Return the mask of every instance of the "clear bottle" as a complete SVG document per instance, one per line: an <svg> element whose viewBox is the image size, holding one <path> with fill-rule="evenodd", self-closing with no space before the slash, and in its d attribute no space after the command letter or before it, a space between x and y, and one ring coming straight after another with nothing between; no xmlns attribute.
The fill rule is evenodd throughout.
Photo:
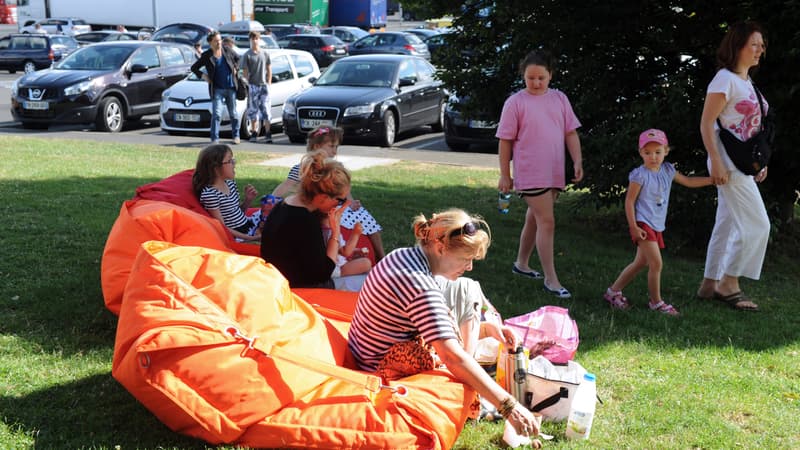
<svg viewBox="0 0 800 450"><path fill-rule="evenodd" d="M572 403L566 426L566 437L570 439L588 439L590 433L595 411L597 395L596 392L596 378L594 374L585 373L582 381L576 390Z"/></svg>
<svg viewBox="0 0 800 450"><path fill-rule="evenodd" d="M511 198L511 192L498 192L498 211L502 214L507 214L509 211L510 202Z"/></svg>

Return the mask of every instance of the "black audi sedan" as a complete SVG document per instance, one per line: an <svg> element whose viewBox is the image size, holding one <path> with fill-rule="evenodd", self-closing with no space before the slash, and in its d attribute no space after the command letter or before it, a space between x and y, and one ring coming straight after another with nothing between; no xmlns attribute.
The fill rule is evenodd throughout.
<svg viewBox="0 0 800 450"><path fill-rule="evenodd" d="M283 111L284 132L293 143L303 142L307 133L318 126L337 126L344 129L345 138L359 138L370 139L385 147L393 146L398 132L429 125L433 131L442 131L447 94L441 82L434 77L435 69L428 61L417 56L377 54L345 57L333 63L310 88L287 99Z"/></svg>
<svg viewBox="0 0 800 450"><path fill-rule="evenodd" d="M28 74L16 80L12 85L11 113L26 128L46 127L52 124L81 123L96 123L98 130L116 132L121 130L126 120L137 120L144 115L158 114L163 91L186 76L195 58L193 49L186 45L177 43L144 41L118 41L97 43L77 50L61 61L53 68Z"/></svg>

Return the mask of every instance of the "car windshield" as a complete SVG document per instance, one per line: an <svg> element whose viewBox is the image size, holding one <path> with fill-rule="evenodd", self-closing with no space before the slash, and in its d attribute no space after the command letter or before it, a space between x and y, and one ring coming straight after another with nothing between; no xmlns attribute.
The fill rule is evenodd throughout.
<svg viewBox="0 0 800 450"><path fill-rule="evenodd" d="M396 69L396 63L392 62L357 61L346 61L342 60L329 68L317 81L314 85L321 86L357 86L390 87L394 84Z"/></svg>
<svg viewBox="0 0 800 450"><path fill-rule="evenodd" d="M96 45L81 48L70 55L59 63L55 68L67 70L113 70L119 68L127 59L135 49L133 46L110 46Z"/></svg>

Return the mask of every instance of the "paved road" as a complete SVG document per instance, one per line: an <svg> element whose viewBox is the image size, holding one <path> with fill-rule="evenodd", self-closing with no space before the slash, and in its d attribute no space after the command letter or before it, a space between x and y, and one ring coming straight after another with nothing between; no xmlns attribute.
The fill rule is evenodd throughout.
<svg viewBox="0 0 800 450"><path fill-rule="evenodd" d="M127 125L121 133L105 133L95 131L93 126L54 126L47 130L25 130L13 118L10 112L10 86L20 74L0 73L0 134L26 135L45 138L85 139L99 141L177 146L182 147L202 147L208 144L208 137L204 135L171 136L160 129L157 115L144 117L140 122ZM451 152L445 144L442 133L431 133L426 127L400 134L396 143L392 148L383 148L366 145L342 145L339 152L343 156L372 157L492 168L497 167L496 147L477 148L470 152ZM305 152L305 145L291 144L283 134L274 134L275 141L274 145L243 143L237 148L281 154L301 154ZM17 31L16 25L0 25L0 36ZM404 23L393 21L388 28L414 26L414 23Z"/></svg>

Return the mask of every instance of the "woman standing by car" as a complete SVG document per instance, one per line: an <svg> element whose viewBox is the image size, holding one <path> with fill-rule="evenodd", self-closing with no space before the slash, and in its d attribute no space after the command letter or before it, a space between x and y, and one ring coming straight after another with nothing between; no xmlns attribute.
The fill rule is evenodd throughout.
<svg viewBox="0 0 800 450"><path fill-rule="evenodd" d="M708 154L708 165L713 182L717 185L718 201L715 223L708 246L703 280L697 293L698 297L721 301L738 310L756 311L759 306L743 295L739 283L740 276L759 280L769 235L770 222L756 182L761 183L767 176L767 166L754 176L747 175L736 168L720 139L716 120L743 142L758 133L763 119L758 95L750 77L765 52L766 47L761 27L756 22L740 22L730 26L717 52L719 70L708 86L700 127L704 145ZM763 98L763 109L767 111L768 103Z"/></svg>
<svg viewBox="0 0 800 450"><path fill-rule="evenodd" d="M210 95L212 99L211 143L219 143L219 130L221 122L223 102L225 103L231 121L233 144L240 144L239 117L236 110L236 92L238 85L239 58L235 51L222 45L221 35L216 31L211 31L206 38L210 48L201 54L200 58L192 65L191 70L198 77L208 82ZM201 67L205 67L206 73L201 72Z"/></svg>

